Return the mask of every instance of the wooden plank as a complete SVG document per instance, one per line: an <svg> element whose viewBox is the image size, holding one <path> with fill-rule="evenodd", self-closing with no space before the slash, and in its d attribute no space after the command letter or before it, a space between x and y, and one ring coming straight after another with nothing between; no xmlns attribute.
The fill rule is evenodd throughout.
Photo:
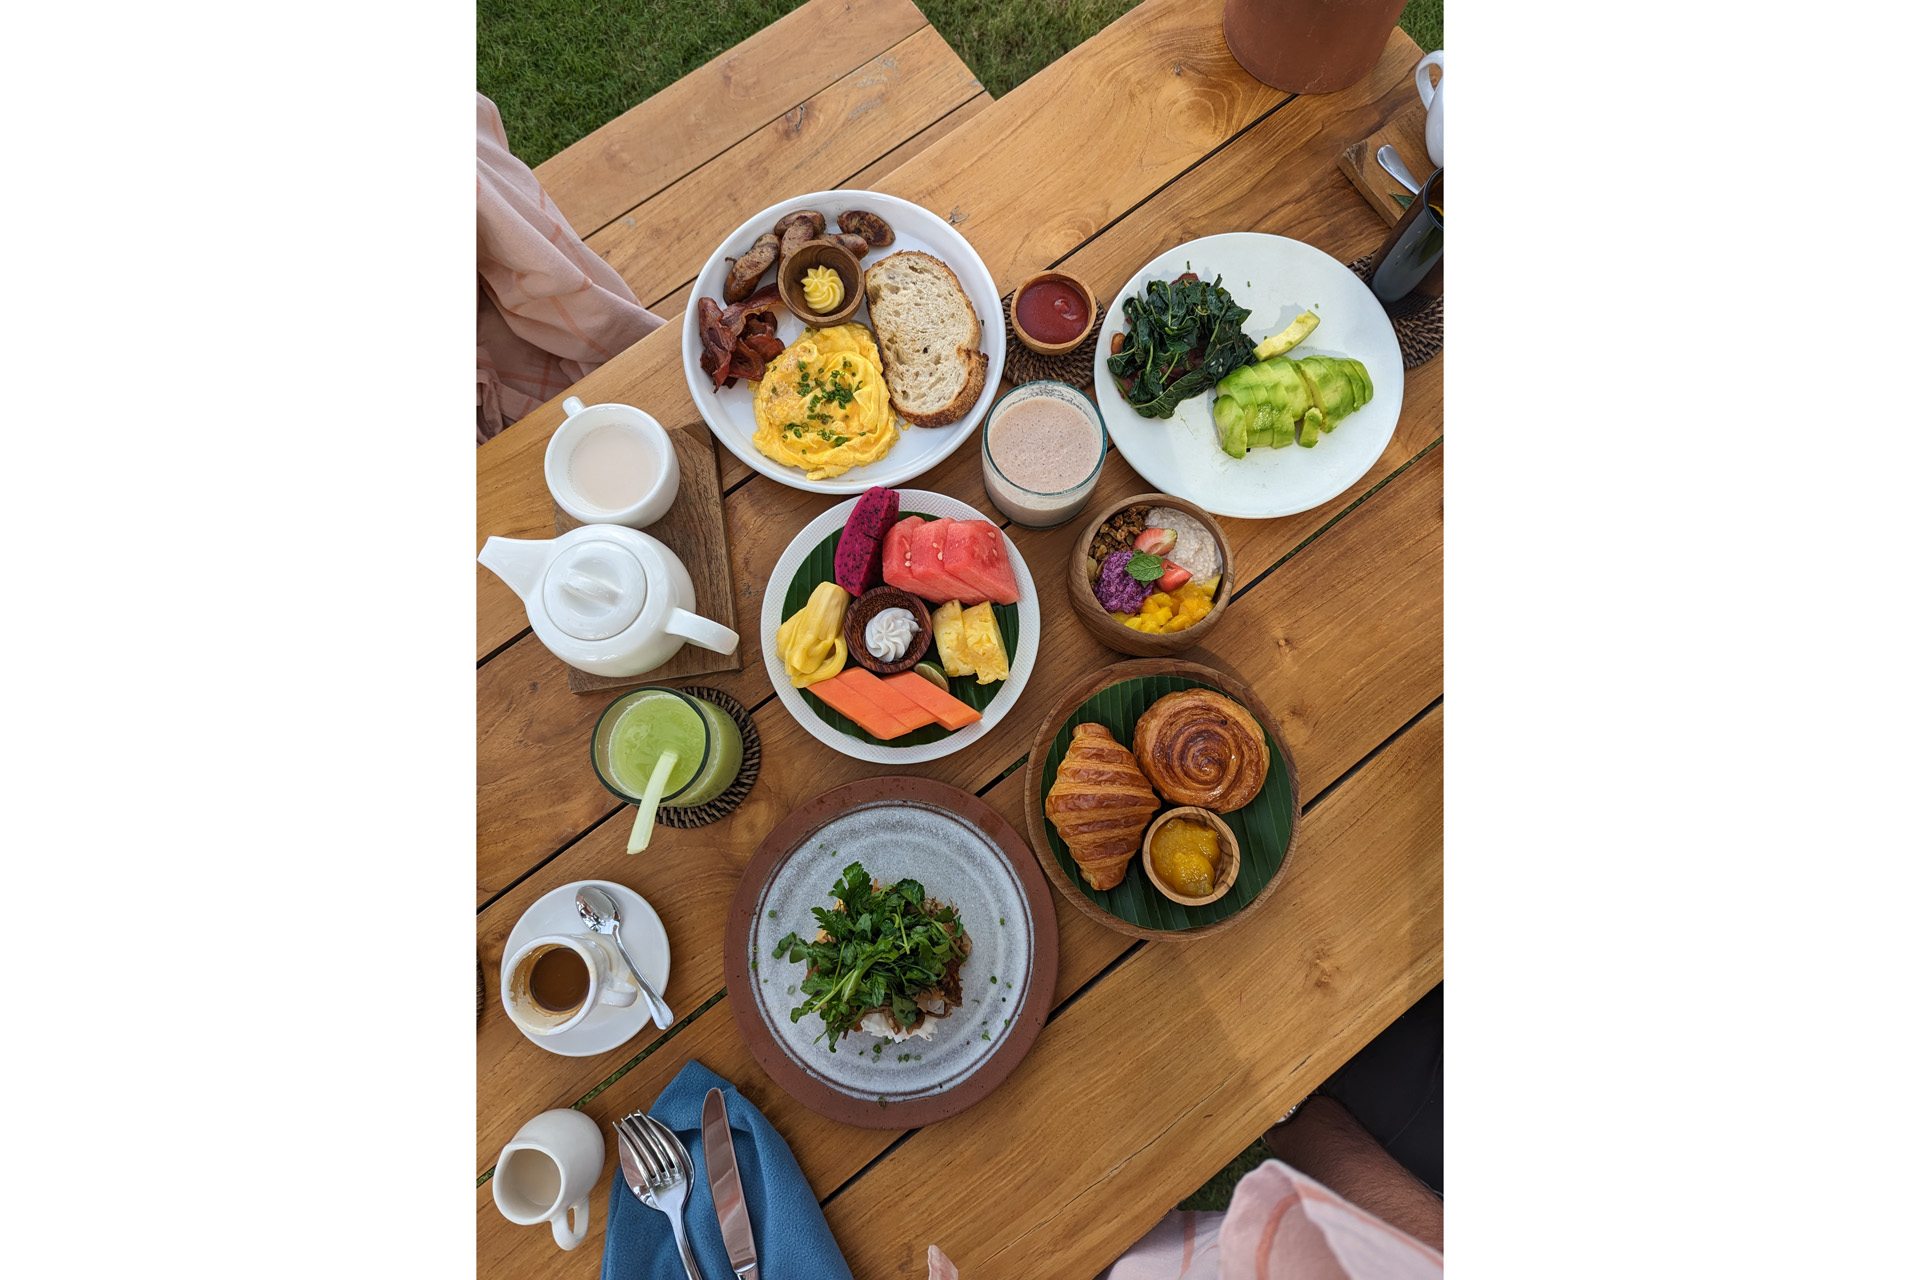
<svg viewBox="0 0 1920 1280"><path fill-rule="evenodd" d="M1415 181L1423 184L1434 170L1425 150L1425 112L1416 101L1407 105L1378 130L1343 150L1339 167L1387 224L1396 224L1406 208L1395 198L1408 196L1404 186L1383 170L1375 158L1382 145L1392 145Z"/></svg>
<svg viewBox="0 0 1920 1280"><path fill-rule="evenodd" d="M927 26L925 18L909 0L812 0L542 163L534 172L576 232L585 237L680 179L855 68Z"/></svg>
<svg viewBox="0 0 1920 1280"><path fill-rule="evenodd" d="M697 275L721 237L759 210L793 196L836 186L982 92L978 80L929 25L747 137L720 156L585 239L590 248L607 260L640 296L676 287Z"/></svg>
<svg viewBox="0 0 1920 1280"><path fill-rule="evenodd" d="M983 90L943 117L850 177L839 185L854 189L868 189L875 182L973 119L993 103L992 97Z"/></svg>
<svg viewBox="0 0 1920 1280"><path fill-rule="evenodd" d="M1414 100L1406 72L1420 56L1408 48L1404 69L1382 68L1373 85L1385 98L1362 96L1329 119L1319 108L1333 99L1303 99L1289 105L1069 258L1068 267L1110 297L1144 261L1183 240L1231 228L1287 233L1350 259L1370 250L1381 231L1376 217L1332 167L1339 141L1391 112L1394 95ZM480 897L483 901L609 810L605 792L578 759L583 732L599 712L555 687L540 697L521 696L547 660L542 654L518 659L496 686L488 673L505 655L481 669ZM746 668L739 683L722 685L750 707L772 695L758 656L760 599L756 590L797 530L832 502L757 478L728 496L726 504ZM1409 373L1397 437L1374 468L1349 494L1356 496L1439 436L1444 362L1436 360ZM1048 534L1008 530L1057 608L1042 604L1049 640L1071 630L1091 662L1101 659L1055 591L1076 526ZM1339 509L1333 506L1280 521L1226 521L1227 531L1251 579ZM990 510L980 482L977 449L965 448L916 483ZM1148 488L1114 451L1092 501L1094 505ZM1049 672L1075 668L1048 660L1021 701L1045 706ZM498 719L484 709L501 693L516 699L510 720ZM995 772L1013 762L1022 746L994 762ZM540 647L531 637L509 650Z"/></svg>
<svg viewBox="0 0 1920 1280"><path fill-rule="evenodd" d="M862 188L974 117L992 103L991 97L983 91L839 185L848 188ZM661 298L648 300L646 305L657 314L670 319L682 315L691 298L693 282L688 281ZM735 473L729 478L723 477L723 485L728 485L753 473L729 453L724 460Z"/></svg>
<svg viewBox="0 0 1920 1280"><path fill-rule="evenodd" d="M1441 693L1440 505L1443 449L1436 448L1235 602L1206 649L1191 651L1196 660L1233 669L1282 718L1308 798L1327 786ZM488 974L497 974L507 934L526 905L557 886L584 878L612 879L632 887L659 910L674 950L669 1000L691 1010L724 984L718 940L739 874L765 834L799 803L840 782L889 770L823 751L784 712L760 717L764 757L763 778L741 810L720 824L691 832L663 832L643 857L624 855L626 833L613 821L594 830L517 885L479 918L479 952ZM570 1104L647 1046L646 1039L593 1059L560 1059L529 1045L491 1000L479 1030L479 1167L484 1170L519 1123L540 1110ZM1019 755L1050 707L1024 699L1015 716L1026 715L1008 756L981 746L917 770L978 792ZM1080 958L1087 938L1106 931L1081 929L1077 911L1061 911L1061 999L1071 990L1064 979L1094 973L1116 952L1108 940L1093 963ZM1074 627L1059 628L1060 670L1081 670L1114 658ZM988 792L1021 831L1019 770ZM1052 639L1045 660L1056 661ZM773 767L788 760L805 767Z"/></svg>
<svg viewBox="0 0 1920 1280"><path fill-rule="evenodd" d="M1235 229L1258 229L1298 235L1356 209L1364 212L1339 243L1315 241L1330 251L1355 256L1373 247L1374 216L1332 167L1341 145L1374 129L1415 94L1409 74L1421 51L1397 32L1378 68L1359 84L1340 93L1299 99L1100 236L1088 249L1130 263L1093 287L1111 291L1158 249L1195 235ZM1025 219L1051 219L1056 208L1074 208L1079 185L1109 184L1126 190L1125 208L1154 194L1131 168L1096 146L1076 148L1063 137L1064 119L1104 120L1111 102L1127 100L1126 67L1154 76L1162 57L1147 49L1129 57L1104 53L1085 99L1052 125L1056 153L1041 165L1053 180L1044 186L1027 180L1031 159L1010 153L997 184L1028 193L1028 205L969 220L963 229L998 281L1010 288L1020 253L1038 252ZM562 419L557 397L477 450L477 523L480 542L488 534L542 537L549 506L539 464L547 439ZM696 414L680 362L680 330L668 325L636 344L571 389L584 398L637 404L667 423ZM918 185L937 185L937 175L909 180L949 149L962 145L990 156L1019 89L879 181L880 188L923 203ZM490 575L477 569L477 657L497 649L526 626L517 598ZM1133 31L1142 16L1179 8L1170 0L1150 0L1047 70L1042 77ZM1213 83L1247 79L1235 66L1203 72L1203 64L1184 64L1178 77L1196 98L1216 100L1234 93ZM723 456L722 487L731 485L742 468ZM1046 252L1056 257L1074 247L1048 239ZM1184 42L1170 38L1164 57L1177 58ZM1218 38L1218 5L1212 3L1211 33ZM993 184L994 174L979 172L976 179ZM1205 11L1186 20L1202 24ZM773 484L756 478L748 487Z"/></svg>
<svg viewBox="0 0 1920 1280"><path fill-rule="evenodd" d="M827 1218L855 1276L916 1275L926 1264L926 1245L937 1242L968 1280L1093 1276L1317 1082L1438 982L1442 971L1442 709L1436 708L1334 793L1305 823L1281 901L1236 931L1182 945L1149 944L1052 1023L1011 1079L982 1103L906 1142L827 1205ZM954 1170L991 1195L954 1195ZM900 1231L900 1222L927 1224L919 1231Z"/></svg>
<svg viewBox="0 0 1920 1280"><path fill-rule="evenodd" d="M1216 942L1147 944L1050 1026L1006 1086L970 1111L914 1137L830 1204L829 1219L857 1274L917 1274L927 1243L939 1243L970 1269L994 1263L992 1274L1088 1276L1246 1142L1236 1134L1257 1132L1439 980L1439 712L1438 708L1334 792L1303 833L1286 891L1237 947ZM841 1188L900 1135L836 1124L805 1110L769 1080L742 1043L726 998L581 1108L600 1125L650 1103L688 1061L697 1060L736 1084L786 1138L817 1197ZM960 1149L966 1166L1027 1183L1012 1229L1026 1228L1024 1268L981 1256L1010 1231L994 1231L994 1214L947 1200L921 1212L926 1232L868 1230L877 1205ZM506 1223L484 1185L477 1191L477 1235L482 1274L535 1278L581 1274L581 1264L535 1232ZM1098 1183L1102 1177L1130 1179L1132 1198L1067 1196L1066 1211L1093 1222L1098 1232L1055 1267L1026 1221L1062 1208L1061 1188ZM1238 1113L1224 1125L1215 1106L1186 1109L1183 1079L1211 1082L1209 1100ZM1163 1008L1169 990L1187 997L1150 1028L1138 1016L1143 1002ZM595 1212L583 1254L598 1257L604 1237L604 1212ZM610 1158L592 1197L597 1210L606 1203L615 1164ZM997 1135L1021 1148L972 1163ZM1028 1143L1020 1136L1035 1122L1049 1126L1044 1142ZM1082 1166L1077 1179L1060 1177L1068 1158ZM1208 981L1194 982L1195 963L1207 965ZM1142 1103L1155 1125L1132 1113Z"/></svg>

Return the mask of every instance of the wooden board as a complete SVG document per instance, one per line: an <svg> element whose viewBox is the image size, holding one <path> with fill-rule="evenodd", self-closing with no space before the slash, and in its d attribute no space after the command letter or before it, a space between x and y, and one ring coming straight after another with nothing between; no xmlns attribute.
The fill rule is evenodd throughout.
<svg viewBox="0 0 1920 1280"><path fill-rule="evenodd" d="M1416 98L1378 130L1342 151L1339 164L1341 169L1380 216L1389 224L1397 223L1405 208L1395 197L1408 195L1405 188L1378 164L1376 157L1381 145L1392 145L1415 182L1424 183L1434 169L1426 153L1424 136L1426 113Z"/></svg>
<svg viewBox="0 0 1920 1280"><path fill-rule="evenodd" d="M788 111L828 85L926 26L926 19L909 0L812 0L542 163L533 172L583 239L735 145L740 139Z"/></svg>
<svg viewBox="0 0 1920 1280"><path fill-rule="evenodd" d="M644 531L675 552L687 569L694 586L695 613L733 629L738 628L723 499L718 482L717 446L703 423L694 422L667 432L680 463L681 481L678 496L666 515ZM663 665L638 676L606 677L567 667L568 688L577 694L632 688L676 679L742 669L744 644L728 655L687 644ZM554 505L552 513L556 535L583 524Z"/></svg>
<svg viewBox="0 0 1920 1280"><path fill-rule="evenodd" d="M642 296L658 296L693 280L722 238L753 213L792 196L835 187L982 92L979 82L930 25L742 140L728 152L584 239Z"/></svg>
<svg viewBox="0 0 1920 1280"><path fill-rule="evenodd" d="M1312 832L1314 798L1441 694L1441 536L1442 448L1436 448L1240 597L1217 631L1217 654L1197 650L1194 660L1219 666L1227 653L1293 743L1301 794L1308 807L1300 839ZM791 718L777 711L757 717L766 765L752 795L731 818L700 831L662 833L658 850L629 858L620 822L602 823L503 894L479 918L479 953L493 983L514 921L539 896L573 880L600 878L626 884L656 907L668 935L675 962L667 999L679 1009L694 1010L724 986L719 941L739 876L767 832L802 802L839 783L890 770L821 751ZM587 1059L559 1059L528 1043L493 1001L478 1035L479 1094L478 1170L485 1170L525 1116L576 1101L659 1038L651 1030L613 1052ZM1012 735L1013 757L980 747L915 770L987 796L1018 825L1023 824L1021 769L1001 777L1004 759L1016 759L1049 708L1022 699L1014 714L1031 718ZM1059 1000L1071 994L1070 975L1099 971L1082 958L1089 943L1108 959L1125 940L1067 908L1059 912L1062 933ZM1061 627L1058 663L1049 644L1045 661L1054 678L1099 662L1081 628ZM1295 865L1262 918L1281 910L1303 868Z"/></svg>

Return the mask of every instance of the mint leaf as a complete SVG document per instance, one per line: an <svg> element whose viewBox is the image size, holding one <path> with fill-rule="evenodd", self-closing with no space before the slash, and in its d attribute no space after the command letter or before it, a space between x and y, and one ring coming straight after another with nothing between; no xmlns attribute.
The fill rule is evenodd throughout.
<svg viewBox="0 0 1920 1280"><path fill-rule="evenodd" d="M1150 584L1164 575L1163 561L1161 557L1142 552L1136 552L1128 562L1126 568L1129 575L1137 581Z"/></svg>

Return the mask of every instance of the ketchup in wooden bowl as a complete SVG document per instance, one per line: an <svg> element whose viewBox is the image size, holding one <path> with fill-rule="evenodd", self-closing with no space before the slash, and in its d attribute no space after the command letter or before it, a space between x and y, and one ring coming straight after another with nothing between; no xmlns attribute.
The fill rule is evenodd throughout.
<svg viewBox="0 0 1920 1280"><path fill-rule="evenodd" d="M1016 333L1030 348L1056 354L1074 347L1090 332L1094 310L1087 292L1069 277L1059 273L1048 273L1026 282L1015 299L1014 312Z"/></svg>

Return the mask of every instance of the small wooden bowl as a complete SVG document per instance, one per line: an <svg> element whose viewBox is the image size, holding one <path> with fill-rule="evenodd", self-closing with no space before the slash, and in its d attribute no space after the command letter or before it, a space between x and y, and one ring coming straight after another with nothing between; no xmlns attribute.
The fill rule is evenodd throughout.
<svg viewBox="0 0 1920 1280"><path fill-rule="evenodd" d="M843 323L852 317L865 300L864 274L857 260L849 250L832 241L816 240L804 244L779 265L777 280L779 295L791 313L814 328L825 328ZM829 267L839 276L844 288L844 297L841 307L830 313L816 314L806 304L801 285L806 273L819 265Z"/></svg>
<svg viewBox="0 0 1920 1280"><path fill-rule="evenodd" d="M1240 864L1240 848L1232 830L1218 814L1200 807L1185 806L1168 810L1157 817L1145 832L1141 853L1144 873L1156 889L1170 900L1189 906L1201 906L1216 901L1229 891L1238 875ZM1160 879L1153 865L1150 853L1153 837L1164 823L1177 816L1204 822L1215 829L1221 839L1221 857L1215 876L1215 889L1204 897L1187 897L1176 892Z"/></svg>
<svg viewBox="0 0 1920 1280"><path fill-rule="evenodd" d="M1126 497L1097 513L1081 531L1067 565L1068 591L1074 610L1097 641L1116 651L1138 657L1166 657L1192 647L1204 639L1230 605L1234 582L1234 563L1231 545L1222 527L1212 515L1186 500L1157 492ZM1118 512L1136 505L1171 507L1189 514L1207 529L1221 552L1221 580L1215 592L1214 607L1203 620L1180 632L1157 634L1136 631L1116 622L1100 604L1089 581L1086 565L1094 538L1101 526Z"/></svg>
<svg viewBox="0 0 1920 1280"><path fill-rule="evenodd" d="M869 590L855 599L849 608L843 626L843 636L848 648L848 655L859 665L879 675L891 675L910 670L923 659L931 646L933 635L929 611L919 598L897 588L883 585ZM865 631L868 623L879 611L893 607L907 608L920 628L903 657L891 663L878 661L869 651L865 642Z"/></svg>
<svg viewBox="0 0 1920 1280"><path fill-rule="evenodd" d="M1039 274L1026 281L1014 293L1009 311L1015 333L1020 342L1034 352L1045 355L1063 354L1080 346L1092 334L1099 309L1097 296L1090 287L1078 278L1068 273L1057 271L1047 271ZM1063 283L1078 293L1086 303L1087 317L1086 327L1076 338L1064 343L1045 343L1029 335L1021 325L1018 316L1021 297L1028 288L1047 281Z"/></svg>

